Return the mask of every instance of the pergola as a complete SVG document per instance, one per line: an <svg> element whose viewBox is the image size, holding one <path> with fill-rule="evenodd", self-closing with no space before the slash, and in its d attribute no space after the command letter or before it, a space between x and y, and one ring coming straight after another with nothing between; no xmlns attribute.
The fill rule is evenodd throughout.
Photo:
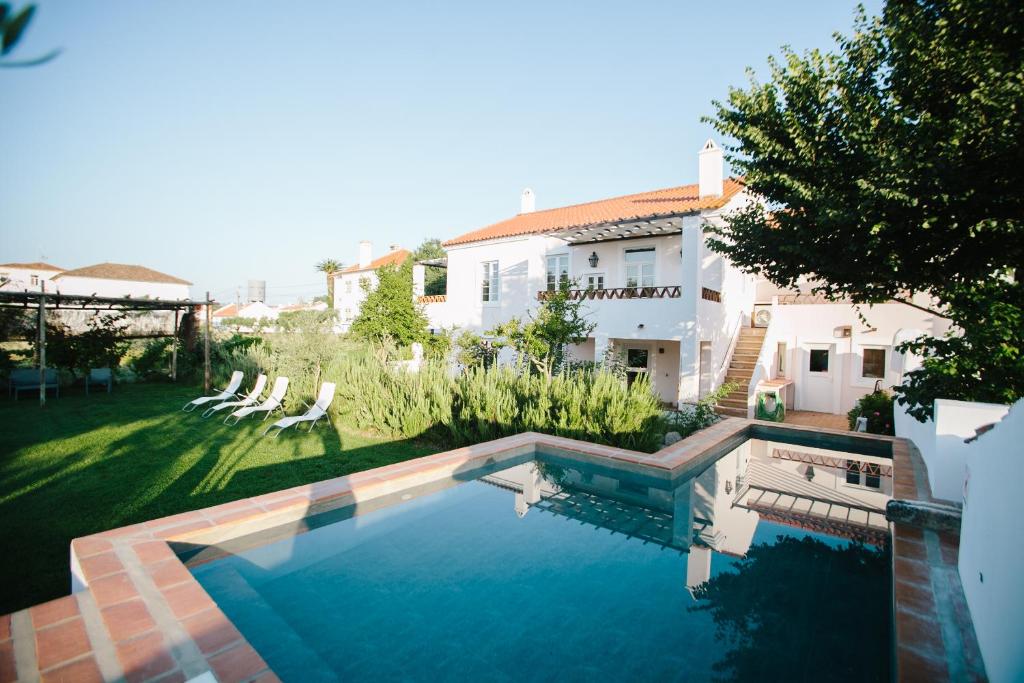
<svg viewBox="0 0 1024 683"><path fill-rule="evenodd" d="M149 335L154 336L172 336L176 342L172 345L171 375L176 381L179 316L182 312L195 311L205 306L206 320L206 332L204 344L204 389L209 392L210 380L210 331L212 307L218 304L206 292L206 300L164 300L157 298L108 297L96 295L66 294L59 292L45 292L45 283L40 291L0 291L0 308L36 309L40 383L39 401L41 406L46 403L45 386L46 356L46 312L50 310L72 310L129 312L164 311L174 311L174 331L169 335Z"/></svg>

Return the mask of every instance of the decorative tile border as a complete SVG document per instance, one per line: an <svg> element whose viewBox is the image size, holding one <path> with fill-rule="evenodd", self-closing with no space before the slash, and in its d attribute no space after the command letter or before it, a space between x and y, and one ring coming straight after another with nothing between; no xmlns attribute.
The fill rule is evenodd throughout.
<svg viewBox="0 0 1024 683"><path fill-rule="evenodd" d="M906 440L742 419L725 419L652 455L537 433L525 433L341 477L112 530L73 540L70 549L75 594L0 618L0 681L127 681L131 683L173 683L211 672L222 683L267 683L278 680L262 658L210 598L170 548L168 542L209 545L415 486L467 474L479 468L546 450L672 478L703 467L748 438L755 427L760 439L774 431L832 435L892 445L896 497L923 495ZM900 680L916 680L918 675L940 673L929 648L936 645L935 620L923 624L920 616L936 602L917 563L914 532L894 530L894 575L898 584L896 639ZM936 552L947 560L955 551L951 539ZM909 615L899 620L902 607Z"/></svg>

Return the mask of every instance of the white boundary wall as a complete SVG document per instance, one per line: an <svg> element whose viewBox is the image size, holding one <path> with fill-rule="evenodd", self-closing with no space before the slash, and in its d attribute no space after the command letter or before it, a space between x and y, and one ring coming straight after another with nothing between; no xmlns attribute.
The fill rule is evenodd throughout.
<svg viewBox="0 0 1024 683"><path fill-rule="evenodd" d="M898 403L894 405L894 418L896 435L912 440L920 451L927 466L930 486L934 497L959 503L962 499L968 455L974 449L965 440L974 436L979 427L997 422L1007 414L1008 407L1000 404L979 403L939 399L934 403L934 418L923 423L906 414Z"/></svg>
<svg viewBox="0 0 1024 683"><path fill-rule="evenodd" d="M959 572L988 676L993 683L1024 680L1024 541L1021 519L1018 508L1021 481L1024 476L1024 398L1014 404L1006 417L991 430L963 448L966 454L966 482L963 488L965 495L959 554Z"/></svg>

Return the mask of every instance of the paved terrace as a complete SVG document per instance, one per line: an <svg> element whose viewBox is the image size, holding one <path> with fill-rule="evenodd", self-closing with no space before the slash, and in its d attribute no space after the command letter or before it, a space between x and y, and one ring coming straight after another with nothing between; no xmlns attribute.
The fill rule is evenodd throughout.
<svg viewBox="0 0 1024 683"><path fill-rule="evenodd" d="M70 557L73 574L81 590L70 596L0 617L0 681L76 681L181 682L210 672L221 683L271 682L279 679L200 586L167 543L198 545L213 544L417 485L465 475L478 468L542 450L597 461L614 461L616 466L672 478L700 468L748 438L769 437L771 432L799 432L818 440L850 435L846 432L728 418L652 455L533 433L526 433L359 473L109 531L72 541ZM895 646L898 681L984 680L984 672L956 569L957 536L896 524L893 529ZM859 434L856 438L892 443L895 497L911 500L931 500L923 462L910 441Z"/></svg>

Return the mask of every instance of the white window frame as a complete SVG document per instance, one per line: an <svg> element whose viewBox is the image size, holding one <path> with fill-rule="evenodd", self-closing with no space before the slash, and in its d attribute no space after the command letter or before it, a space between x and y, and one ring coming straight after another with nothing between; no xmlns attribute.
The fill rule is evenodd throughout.
<svg viewBox="0 0 1024 683"><path fill-rule="evenodd" d="M545 262L545 285L546 291L551 292L557 290L557 284L560 280L559 273L560 268L564 263L564 276L567 287L571 281L570 272L570 261L568 253L556 253L547 255ZM555 275L555 282L552 281L552 263L554 263Z"/></svg>
<svg viewBox="0 0 1024 683"><path fill-rule="evenodd" d="M885 382L888 370L888 365L890 361L890 347L881 344L873 345L862 345L858 348L857 361L859 364L855 377L855 383L859 386L873 386L879 380ZM864 351L869 350L883 350L884 357L881 377L866 377L864 374Z"/></svg>
<svg viewBox="0 0 1024 683"><path fill-rule="evenodd" d="M351 294L353 290L352 287L352 283L353 285L352 279L346 279L345 282L345 293L347 294Z"/></svg>
<svg viewBox="0 0 1024 683"><path fill-rule="evenodd" d="M776 377L781 378L785 378L788 367L788 360L787 356L789 351L787 342L782 341L778 341L776 345L776 351L778 358L776 372Z"/></svg>
<svg viewBox="0 0 1024 683"><path fill-rule="evenodd" d="M623 247L622 251L623 277L623 282L622 286L625 288L637 288L657 286L658 256L658 246L651 244L646 245L642 245ZM632 264L628 262L627 257L630 252L640 252L643 251L649 251L652 255L650 263L651 267L650 284L644 284L643 279L643 269L641 268L637 284L633 285L629 285L629 269Z"/></svg>
<svg viewBox="0 0 1024 683"><path fill-rule="evenodd" d="M833 373L837 354L830 344L814 344L808 346L808 350L805 371L809 376L827 377L831 377ZM811 370L811 351L825 350L828 355L828 370L824 372Z"/></svg>
<svg viewBox="0 0 1024 683"><path fill-rule="evenodd" d="M501 286L500 277L500 269L498 260L488 260L480 263L480 267L478 271L480 275L480 285L478 290L480 294L482 305L497 305L500 301L500 290ZM486 287L486 298L485 295L485 285Z"/></svg>
<svg viewBox="0 0 1024 683"><path fill-rule="evenodd" d="M879 467L879 473L875 475L869 475L876 477L878 481L878 486L872 486L867 484L868 473L862 470L858 474L858 483L848 481L847 476L850 471L847 466L843 468L842 479L843 484L847 487L855 488L868 491L883 492L883 477L881 473L881 465L872 461L861 461L853 459L847 459L848 462L868 463Z"/></svg>
<svg viewBox="0 0 1024 683"><path fill-rule="evenodd" d="M586 284L585 289L589 290L592 289L596 291L603 290L607 287L607 276L605 272L592 272L586 274ZM601 282L600 287L594 286L593 279L600 278Z"/></svg>
<svg viewBox="0 0 1024 683"><path fill-rule="evenodd" d="M40 279L39 275L35 274L31 274L30 277L31 286L35 287L39 285Z"/></svg>

